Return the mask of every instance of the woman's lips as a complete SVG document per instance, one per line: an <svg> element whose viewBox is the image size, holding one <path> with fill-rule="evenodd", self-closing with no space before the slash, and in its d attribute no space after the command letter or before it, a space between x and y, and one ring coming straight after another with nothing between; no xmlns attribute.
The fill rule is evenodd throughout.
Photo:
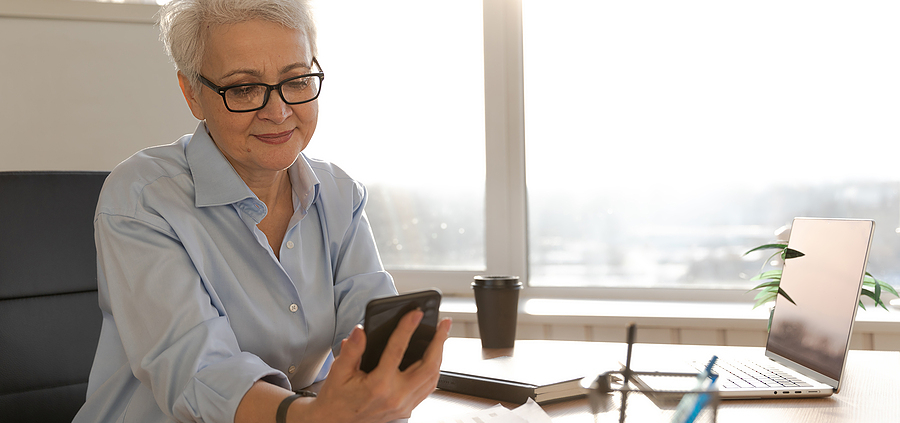
<svg viewBox="0 0 900 423"><path fill-rule="evenodd" d="M277 133L272 133L260 134L254 135L257 139L265 143L275 145L284 143L288 141L292 136L293 130Z"/></svg>

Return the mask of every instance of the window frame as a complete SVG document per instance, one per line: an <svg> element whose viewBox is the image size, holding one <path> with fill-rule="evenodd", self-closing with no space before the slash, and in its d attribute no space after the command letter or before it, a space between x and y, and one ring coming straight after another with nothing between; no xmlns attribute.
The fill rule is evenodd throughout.
<svg viewBox="0 0 900 423"><path fill-rule="evenodd" d="M471 296L470 282L477 274L518 275L522 281L528 281L528 239L524 120L523 31L521 0L483 0L484 35L486 186L485 210L486 246L486 269L482 271L419 271L389 269L400 292L436 286L449 296ZM575 298L590 299L723 302L751 303L753 298L741 289L726 289L598 287L530 287L526 283L521 295L525 298Z"/></svg>
<svg viewBox="0 0 900 423"><path fill-rule="evenodd" d="M484 74L485 100L485 269L481 271L420 271L387 269L394 277L399 292L435 286L448 296L472 296L470 283L477 274L516 275L523 281L527 281L527 208L525 183L524 94L521 0L483 0ZM523 293L533 291L526 285Z"/></svg>

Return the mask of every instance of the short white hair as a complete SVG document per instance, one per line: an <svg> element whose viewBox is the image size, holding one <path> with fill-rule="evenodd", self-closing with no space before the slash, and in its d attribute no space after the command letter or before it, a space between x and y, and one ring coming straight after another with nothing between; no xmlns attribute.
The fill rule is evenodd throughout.
<svg viewBox="0 0 900 423"><path fill-rule="evenodd" d="M160 38L165 45L168 55L174 63L177 70L189 78L196 89L199 85L199 74L205 47L204 29L211 25L225 25L239 23L257 19L280 24L288 28L303 31L307 37L313 57L317 55L316 40L316 30L310 6L306 0L174 0L160 8L158 23L160 30Z"/></svg>

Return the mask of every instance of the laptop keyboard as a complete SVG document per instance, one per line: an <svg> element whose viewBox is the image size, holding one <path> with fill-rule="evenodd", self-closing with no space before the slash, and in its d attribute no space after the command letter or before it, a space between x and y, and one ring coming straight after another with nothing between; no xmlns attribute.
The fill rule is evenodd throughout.
<svg viewBox="0 0 900 423"><path fill-rule="evenodd" d="M713 371L719 375L717 383L721 389L748 388L757 388L810 387L811 385L775 367L763 365L759 363L747 360L724 361L720 358L713 367ZM698 371L702 370L704 364L694 363Z"/></svg>

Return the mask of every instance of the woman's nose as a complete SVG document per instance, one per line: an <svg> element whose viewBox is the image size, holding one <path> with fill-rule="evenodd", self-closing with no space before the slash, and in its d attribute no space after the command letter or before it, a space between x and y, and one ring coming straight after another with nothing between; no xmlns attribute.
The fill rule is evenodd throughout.
<svg viewBox="0 0 900 423"><path fill-rule="evenodd" d="M257 112L258 117L277 123L281 123L290 116L293 112L292 108L287 104L285 103L277 91L271 91L267 104Z"/></svg>

